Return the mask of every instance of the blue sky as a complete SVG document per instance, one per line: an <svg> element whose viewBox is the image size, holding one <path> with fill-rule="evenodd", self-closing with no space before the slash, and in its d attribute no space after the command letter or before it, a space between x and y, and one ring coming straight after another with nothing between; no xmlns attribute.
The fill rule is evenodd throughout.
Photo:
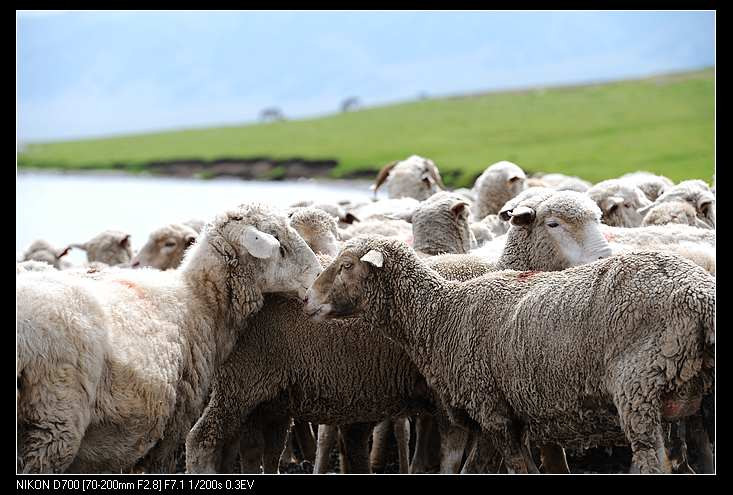
<svg viewBox="0 0 733 495"><path fill-rule="evenodd" d="M414 99L421 93L436 96L468 92L624 78L714 65L715 13L711 12L257 12L22 12L17 15L17 70L18 136L22 142L61 139L256 121L261 109L276 105L291 119L334 113L343 99L355 95L367 106Z"/></svg>

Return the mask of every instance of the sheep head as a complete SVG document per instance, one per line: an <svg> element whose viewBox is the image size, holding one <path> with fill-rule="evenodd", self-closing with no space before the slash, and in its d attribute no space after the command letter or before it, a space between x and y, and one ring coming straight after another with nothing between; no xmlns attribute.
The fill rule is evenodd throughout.
<svg viewBox="0 0 733 495"><path fill-rule="evenodd" d="M411 197L420 200L424 200L445 187L437 167L433 161L413 154L405 160L392 162L381 169L378 175L373 189L376 199L376 191L383 183L387 183L390 198Z"/></svg>
<svg viewBox="0 0 733 495"><path fill-rule="evenodd" d="M288 218L284 213L259 203L247 203L218 216L204 228L198 239L189 250L184 259L182 270L189 272L213 270L215 266L228 272L226 284L232 294L238 290L251 292L256 291L261 294L279 292L296 292L302 297L321 271L321 267L315 255L303 239L288 223ZM209 277L205 273L199 275Z"/></svg>
<svg viewBox="0 0 733 495"><path fill-rule="evenodd" d="M183 224L170 224L151 233L147 242L133 258L131 264L133 268L152 267L160 270L175 269L181 264L186 251L195 241L198 235L194 229Z"/></svg>
<svg viewBox="0 0 733 495"><path fill-rule="evenodd" d="M340 247L339 242L339 236L337 218L328 213L322 209L315 207L306 207L292 210L289 214L290 224L306 242L313 251L317 254L326 254L333 257L337 255Z"/></svg>
<svg viewBox="0 0 733 495"><path fill-rule="evenodd" d="M591 262L611 255L611 249L600 228L601 213L597 205L584 194L573 191L559 191L549 195L533 195L508 208L502 209L502 214L510 219L511 228L508 233L507 245L499 263L512 269L553 271Z"/></svg>
<svg viewBox="0 0 733 495"><path fill-rule="evenodd" d="M329 318L351 318L368 309L370 313L381 314L389 303L380 294L389 264L396 264L394 252L412 253L413 262L417 261L413 251L399 241L375 235L357 237L348 241L339 254L317 279L306 295L304 311L313 319L322 320Z"/></svg>
<svg viewBox="0 0 733 495"><path fill-rule="evenodd" d="M597 184L588 190L587 194L595 201L602 211L601 221L609 226L630 227L639 227L643 220L644 208L649 207L652 203L640 188L626 181L619 179L611 179Z"/></svg>

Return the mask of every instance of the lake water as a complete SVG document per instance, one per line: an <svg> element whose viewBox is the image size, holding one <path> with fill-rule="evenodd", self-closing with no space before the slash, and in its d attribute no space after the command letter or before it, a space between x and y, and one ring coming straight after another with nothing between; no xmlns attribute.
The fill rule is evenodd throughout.
<svg viewBox="0 0 733 495"><path fill-rule="evenodd" d="M146 242L150 232L168 223L181 222L192 218L209 219L218 213L247 201L255 200L285 207L297 201L312 199L320 201L367 200L372 196L368 182L346 181L318 181L307 179L295 181L246 181L226 178L207 180L113 174L73 174L30 172L18 172L16 186L16 249L18 256L36 239L44 239L59 248L71 243L82 243L104 230L115 229L130 233L134 252ZM82 250L72 250L66 259L76 264L84 262L87 258Z"/></svg>

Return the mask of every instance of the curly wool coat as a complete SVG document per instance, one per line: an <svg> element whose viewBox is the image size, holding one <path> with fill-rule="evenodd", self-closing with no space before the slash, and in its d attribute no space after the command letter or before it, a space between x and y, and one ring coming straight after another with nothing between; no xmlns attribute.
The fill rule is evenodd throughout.
<svg viewBox="0 0 733 495"><path fill-rule="evenodd" d="M581 447L631 443L635 462L643 472L659 471L660 463L656 451L661 442L661 421L693 413L712 372L711 351L714 344L715 279L687 260L662 253L647 252L617 256L559 272L498 272L463 283L446 281L423 264L407 246L396 241L362 237L348 242L337 259L320 275L309 292L308 312L339 317L359 313L376 329L402 346L447 406L466 413L497 440L509 467L522 471L520 436L527 431L535 441Z"/></svg>

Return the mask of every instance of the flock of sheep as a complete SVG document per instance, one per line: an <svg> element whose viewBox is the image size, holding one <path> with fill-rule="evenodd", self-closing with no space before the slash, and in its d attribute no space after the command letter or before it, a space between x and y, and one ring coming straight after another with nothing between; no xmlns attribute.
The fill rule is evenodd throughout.
<svg viewBox="0 0 733 495"><path fill-rule="evenodd" d="M259 203L244 203L207 221L163 226L133 255L129 234L109 230L83 244L58 249L44 241L34 242L17 265L17 470L24 472L173 472L185 458L186 472L275 472L297 452L320 473L327 472L331 451L338 444L342 472L367 473L383 468L389 436L394 433L400 472L483 473L570 473L565 449L630 446L631 472L714 472L715 192L703 180L675 183L643 171L594 184L556 173L530 178L514 163L500 162L488 167L471 189L447 190L433 161L415 155L385 167L376 178L374 202L334 204L300 203L283 210ZM71 266L62 259L71 247L87 250L86 266ZM385 184L390 198L376 201L377 189Z"/></svg>

